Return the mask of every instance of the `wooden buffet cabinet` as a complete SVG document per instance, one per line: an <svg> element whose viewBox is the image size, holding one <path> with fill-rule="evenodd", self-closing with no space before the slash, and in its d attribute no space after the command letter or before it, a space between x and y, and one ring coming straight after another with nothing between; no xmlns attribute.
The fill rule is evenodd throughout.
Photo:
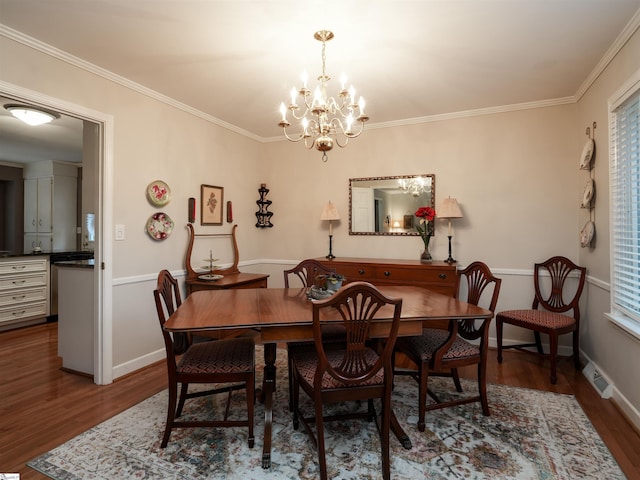
<svg viewBox="0 0 640 480"><path fill-rule="evenodd" d="M420 286L444 295L455 296L458 286L457 268L455 263L450 264L442 261L436 261L429 263L422 263L418 260L373 259L369 258L335 258L331 260L324 258L317 258L320 263L333 269L345 277L346 282L359 281L366 281L376 285L407 285Z"/></svg>

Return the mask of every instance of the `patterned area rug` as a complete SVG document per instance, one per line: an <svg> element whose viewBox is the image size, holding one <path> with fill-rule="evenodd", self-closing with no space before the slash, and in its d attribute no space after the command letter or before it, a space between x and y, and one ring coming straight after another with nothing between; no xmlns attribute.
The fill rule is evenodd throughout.
<svg viewBox="0 0 640 480"><path fill-rule="evenodd" d="M571 479L582 478L610 480L626 478L588 420L573 396L495 385L487 386L492 416L483 417L479 404L474 404L428 412L426 431L421 433L417 430L417 385L409 377L397 377L393 405L399 420L413 443L412 450L405 450L395 437L391 438L392 479ZM122 479L310 479L319 477L316 450L302 427L294 432L288 407L286 373L286 351L278 349L278 390L274 403L274 420L271 470L262 470L261 463L264 412L261 404L256 404L255 446L250 450L247 445L247 432L245 428L209 429L178 429L173 431L167 449L159 447L164 426L167 400L166 392L161 392L30 462L29 466L56 480ZM380 479L380 444L374 422L353 421L342 424L334 422L326 428L327 461L330 478L347 480ZM215 415L223 411L226 399L199 398L186 404L184 417L188 411L210 412ZM450 379L435 378L430 380L433 390L457 395ZM243 392L232 397L232 414L244 415ZM475 388L475 382L465 381L463 387L466 392Z"/></svg>

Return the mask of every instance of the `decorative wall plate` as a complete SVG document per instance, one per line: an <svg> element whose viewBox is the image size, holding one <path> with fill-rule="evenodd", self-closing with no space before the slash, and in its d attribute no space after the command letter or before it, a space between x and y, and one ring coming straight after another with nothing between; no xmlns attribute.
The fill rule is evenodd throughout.
<svg viewBox="0 0 640 480"><path fill-rule="evenodd" d="M588 247L592 240L595 233L595 225L592 221L588 221L584 226L580 233L580 242L582 247Z"/></svg>
<svg viewBox="0 0 640 480"><path fill-rule="evenodd" d="M174 223L166 213L159 212L152 215L148 220L146 228L149 235L156 240L164 240L170 235L174 227Z"/></svg>
<svg viewBox="0 0 640 480"><path fill-rule="evenodd" d="M593 139L588 139L584 146L580 160L580 169L586 170L590 170L591 166L591 162L592 160L595 147L595 143Z"/></svg>
<svg viewBox="0 0 640 480"><path fill-rule="evenodd" d="M171 191L169 187L165 182L158 180L150 183L147 188L147 196L150 202L154 205L159 206L163 206L169 203L171 195Z"/></svg>
<svg viewBox="0 0 640 480"><path fill-rule="evenodd" d="M591 208L591 201L593 197L595 186L593 179L589 179L586 184L584 189L582 201L580 205L581 208Z"/></svg>

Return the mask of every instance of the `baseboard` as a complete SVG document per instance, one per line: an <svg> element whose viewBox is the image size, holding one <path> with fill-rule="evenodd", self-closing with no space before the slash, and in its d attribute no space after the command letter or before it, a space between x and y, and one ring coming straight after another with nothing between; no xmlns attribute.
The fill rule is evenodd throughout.
<svg viewBox="0 0 640 480"><path fill-rule="evenodd" d="M114 380L125 375L127 375L137 370L141 369L166 358L166 353L164 348L163 348L137 358L130 361L113 367L113 371L112 372Z"/></svg>

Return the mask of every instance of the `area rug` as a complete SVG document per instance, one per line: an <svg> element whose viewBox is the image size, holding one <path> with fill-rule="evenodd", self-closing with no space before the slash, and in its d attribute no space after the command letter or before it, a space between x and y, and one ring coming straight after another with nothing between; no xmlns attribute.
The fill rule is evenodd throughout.
<svg viewBox="0 0 640 480"><path fill-rule="evenodd" d="M404 449L395 437L391 438L391 475L393 479L573 479L582 478L610 480L626 478L573 396L491 384L487 387L492 416L484 417L478 403L428 412L425 433L417 430L417 384L408 377L397 377L393 398L393 407L401 424L410 437L413 445L411 450ZM166 415L167 395L165 390L29 462L29 466L56 480L193 479L313 479L319 477L316 450L302 427L294 432L288 407L286 373L286 351L278 349L279 384L274 403L272 466L268 471L261 468L261 460L264 412L261 403L256 405L255 447L248 449L246 428L206 429L178 429L173 431L167 449L159 448ZM354 421L328 424L326 431L327 461L330 478L345 480L381 479L380 443L374 422ZM226 399L199 398L187 403L184 416L198 412L215 416L224 410ZM457 395L450 379L434 378L430 386L444 397ZM245 407L243 393L236 393L232 399L232 415L243 416ZM475 389L475 382L463 381L464 391Z"/></svg>

